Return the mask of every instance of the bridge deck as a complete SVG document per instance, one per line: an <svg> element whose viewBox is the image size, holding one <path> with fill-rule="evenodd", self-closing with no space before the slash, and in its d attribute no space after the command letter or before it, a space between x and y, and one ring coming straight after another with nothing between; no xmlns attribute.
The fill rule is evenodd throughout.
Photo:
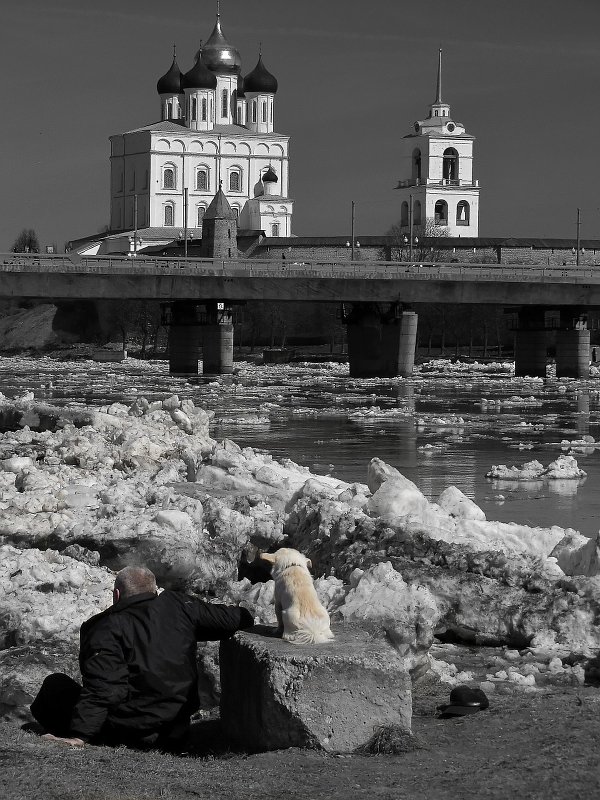
<svg viewBox="0 0 600 800"><path fill-rule="evenodd" d="M0 296L18 296L54 299L105 298L181 299L186 298L232 300L309 300L314 302L353 301L376 301L530 304L551 305L600 305L600 267L563 267L493 264L454 263L438 264L425 263L349 261L341 262L310 261L302 262L245 259L231 260L94 256L23 254L0 254Z"/></svg>

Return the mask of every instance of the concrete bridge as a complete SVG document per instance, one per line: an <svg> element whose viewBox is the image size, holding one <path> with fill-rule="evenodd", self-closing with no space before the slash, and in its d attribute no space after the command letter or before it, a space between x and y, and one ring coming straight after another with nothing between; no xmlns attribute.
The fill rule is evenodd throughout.
<svg viewBox="0 0 600 800"><path fill-rule="evenodd" d="M297 262L245 259L235 260L127 257L21 254L0 254L0 295L50 299L118 298L123 299L248 301L253 300L344 302L461 303L548 306L600 306L600 267L552 267L461 263L439 264L392 262Z"/></svg>
<svg viewBox="0 0 600 800"><path fill-rule="evenodd" d="M181 373L197 372L198 349L202 346L205 372L228 372L232 361L233 331L230 306L236 302L257 300L353 303L352 310L346 317L351 375L360 376L408 375L413 367L418 315L401 307L415 303L496 304L519 308L519 328L516 334L516 374L545 375L547 346L543 311L560 307L565 321L557 335L557 374L583 378L589 374L589 331L572 321L589 307L600 306L600 268L458 263L444 264L351 261L318 262L242 259L236 260L94 256L23 254L0 254L0 296L53 300L104 299L146 299L172 303L170 342L171 371ZM206 308L199 316L196 310L200 304Z"/></svg>

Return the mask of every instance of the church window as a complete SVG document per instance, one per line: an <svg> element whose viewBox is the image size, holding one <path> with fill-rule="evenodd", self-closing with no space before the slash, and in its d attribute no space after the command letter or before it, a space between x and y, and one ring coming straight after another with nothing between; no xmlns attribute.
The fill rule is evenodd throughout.
<svg viewBox="0 0 600 800"><path fill-rule="evenodd" d="M414 204L413 213L413 223L418 226L422 224L422 211L421 202L417 199Z"/></svg>
<svg viewBox="0 0 600 800"><path fill-rule="evenodd" d="M200 205L197 209L197 227L200 228L202 227L203 223L204 214L206 209L204 206Z"/></svg>
<svg viewBox="0 0 600 800"><path fill-rule="evenodd" d="M239 218L240 209L237 206L233 206L232 209L235 219L238 220Z"/></svg>
<svg viewBox="0 0 600 800"><path fill-rule="evenodd" d="M163 170L163 189L171 189L175 188L175 172L174 168L170 167L165 167Z"/></svg>
<svg viewBox="0 0 600 800"><path fill-rule="evenodd" d="M401 218L400 223L402 227L408 226L409 222L409 216L408 201L403 201L401 207Z"/></svg>
<svg viewBox="0 0 600 800"><path fill-rule="evenodd" d="M118 190L119 192L123 192L124 186L124 177L123 172L119 173L118 182Z"/></svg>
<svg viewBox="0 0 600 800"><path fill-rule="evenodd" d="M174 205L169 203L164 206L164 226L169 227L174 225Z"/></svg>
<svg viewBox="0 0 600 800"><path fill-rule="evenodd" d="M443 177L444 181L453 182L458 182L458 165L459 159L458 154L455 148L447 148L443 154Z"/></svg>
<svg viewBox="0 0 600 800"><path fill-rule="evenodd" d="M193 97L191 103L192 103L191 110L191 117L193 121L197 120L197 98Z"/></svg>
<svg viewBox="0 0 600 800"><path fill-rule="evenodd" d="M456 220L456 224L465 226L470 224L470 207L468 201L460 201L457 205Z"/></svg>
<svg viewBox="0 0 600 800"><path fill-rule="evenodd" d="M228 92L227 88L222 90L221 105L221 117L228 117Z"/></svg>
<svg viewBox="0 0 600 800"><path fill-rule="evenodd" d="M262 104L262 121L263 123L267 121L267 105L264 101Z"/></svg>
<svg viewBox="0 0 600 800"><path fill-rule="evenodd" d="M273 104L271 101L270 106L270 122L273 123Z"/></svg>
<svg viewBox="0 0 600 800"><path fill-rule="evenodd" d="M434 219L435 225L442 226L446 226L448 223L448 208L447 203L443 200L438 200L435 205L435 209L434 211L435 215Z"/></svg>
<svg viewBox="0 0 600 800"><path fill-rule="evenodd" d="M437 109L434 113L435 117L439 116L438 115L438 111Z"/></svg>
<svg viewBox="0 0 600 800"><path fill-rule="evenodd" d="M201 118L204 123L207 119L207 100L206 98L202 98L201 105Z"/></svg>
<svg viewBox="0 0 600 800"><path fill-rule="evenodd" d="M278 237L279 235L279 224L274 222L271 226L271 236L274 237Z"/></svg>
<svg viewBox="0 0 600 800"><path fill-rule="evenodd" d="M208 176L208 172L206 168L202 168L197 171L196 176L196 191L207 191L209 187Z"/></svg>
<svg viewBox="0 0 600 800"><path fill-rule="evenodd" d="M230 172L229 179L229 190L237 192L241 190L241 174L239 170L235 169Z"/></svg>
<svg viewBox="0 0 600 800"><path fill-rule="evenodd" d="M142 188L146 189L147 187L148 189L148 171L146 168L144 175L144 183Z"/></svg>
<svg viewBox="0 0 600 800"><path fill-rule="evenodd" d="M422 159L421 152L419 148L414 148L412 155L412 176L413 180L420 180L422 176L421 173L422 163Z"/></svg>
<svg viewBox="0 0 600 800"><path fill-rule="evenodd" d="M131 178L131 191L135 191L136 187L136 180L135 169L132 173Z"/></svg>
<svg viewBox="0 0 600 800"><path fill-rule="evenodd" d="M255 100L252 103L252 121L254 124L257 120L257 104Z"/></svg>

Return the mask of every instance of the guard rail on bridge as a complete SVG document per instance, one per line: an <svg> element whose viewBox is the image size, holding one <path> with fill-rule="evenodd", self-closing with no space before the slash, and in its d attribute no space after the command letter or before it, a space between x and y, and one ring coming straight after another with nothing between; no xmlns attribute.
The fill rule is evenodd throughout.
<svg viewBox="0 0 600 800"><path fill-rule="evenodd" d="M422 280L451 281L486 281L528 283L600 284L600 266L575 266L561 267L526 265L376 261L305 261L241 259L223 260L175 257L161 258L114 256L94 256L80 257L74 254L56 255L9 253L0 255L0 272L51 274L93 274L130 276L141 275L215 277L263 277L283 279L290 278Z"/></svg>

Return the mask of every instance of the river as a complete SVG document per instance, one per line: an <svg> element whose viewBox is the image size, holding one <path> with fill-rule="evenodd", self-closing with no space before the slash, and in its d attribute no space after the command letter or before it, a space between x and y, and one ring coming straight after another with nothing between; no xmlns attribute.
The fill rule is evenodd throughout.
<svg viewBox="0 0 600 800"><path fill-rule="evenodd" d="M513 378L506 365L452 365L447 361L435 361L418 369L412 379L368 380L350 379L345 364L302 364L257 366L248 362L235 362L233 376L187 380L168 375L167 362L127 360L121 364L16 357L0 359L0 391L10 398L32 390L36 397L54 404L129 402L142 395L154 400L175 392L216 413L211 435L270 452L275 458L290 458L318 473L331 474L345 481L365 483L368 461L376 455L414 481L429 499L435 500L445 487L454 484L483 509L489 519L546 527L572 527L589 536L597 534L600 509L600 448L590 441L570 447L560 442L579 440L584 436L600 439L600 376L586 381ZM588 476L582 480L519 482L490 480L484 476L494 464L519 465L535 459L546 465L569 451Z"/></svg>

